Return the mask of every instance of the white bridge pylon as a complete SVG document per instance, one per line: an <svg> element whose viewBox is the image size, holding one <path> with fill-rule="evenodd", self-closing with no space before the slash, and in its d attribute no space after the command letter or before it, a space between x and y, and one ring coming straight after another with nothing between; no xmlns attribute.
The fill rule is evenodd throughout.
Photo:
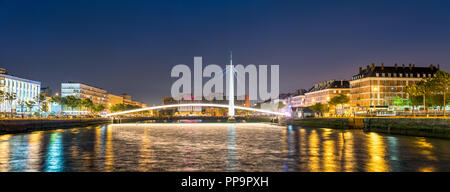
<svg viewBox="0 0 450 192"><path fill-rule="evenodd" d="M188 107L212 107L225 108L229 108L229 105L220 104L204 103L190 103L188 104L179 104L163 105L137 109L106 114L105 117L118 115L143 111L161 109L167 108ZM251 108L247 107L238 106L234 106L234 109L237 109L251 111L276 115L283 116L290 116L290 115L286 113L276 112L268 110Z"/></svg>

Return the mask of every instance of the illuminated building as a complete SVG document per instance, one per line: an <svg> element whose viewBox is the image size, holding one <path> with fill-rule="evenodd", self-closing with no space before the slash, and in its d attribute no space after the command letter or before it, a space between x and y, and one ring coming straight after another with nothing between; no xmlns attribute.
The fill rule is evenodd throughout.
<svg viewBox="0 0 450 192"><path fill-rule="evenodd" d="M398 96L404 99L408 99L408 95L406 92L406 86L416 83L425 78L431 78L439 69L439 64L437 68L432 65L428 67L416 67L413 65L405 66L403 63L401 67L396 64L393 66L385 67L383 63L379 66L375 66L372 62L371 66L367 65L366 69L359 68L359 73L353 76L350 82L351 91L350 102L352 107L356 107L356 111L361 111L387 109L393 104L393 99Z"/></svg>
<svg viewBox="0 0 450 192"><path fill-rule="evenodd" d="M132 100L131 95L127 94L123 93L125 94L122 94L119 96L123 97L123 104L128 105L133 105L133 101Z"/></svg>
<svg viewBox="0 0 450 192"><path fill-rule="evenodd" d="M43 96L47 97L51 97L52 95L52 89L49 87L42 87L40 91Z"/></svg>
<svg viewBox="0 0 450 192"><path fill-rule="evenodd" d="M330 81L326 81L315 84L306 94L305 92L305 100L306 106L310 106L319 103L327 104L330 100L332 98L341 94L343 94L349 96L350 90L349 85L349 81L341 80L328 80Z"/></svg>
<svg viewBox="0 0 450 192"><path fill-rule="evenodd" d="M142 107L140 108L147 107L147 105L141 102L132 100L132 99L131 95L127 94L123 93L125 94L120 95L123 99L123 104L126 105L132 105Z"/></svg>
<svg viewBox="0 0 450 192"><path fill-rule="evenodd" d="M61 83L61 95L62 97L71 96L71 95L82 99L87 98L91 100L95 105L102 104L106 105L108 100L107 91L103 89L99 88L89 85L81 83L76 83L70 82L68 83Z"/></svg>
<svg viewBox="0 0 450 192"><path fill-rule="evenodd" d="M292 107L306 107L306 94L305 96L306 90L302 89L301 90L297 90L297 92L291 96L291 103Z"/></svg>
<svg viewBox="0 0 450 192"><path fill-rule="evenodd" d="M127 94L117 95L111 94L109 94L107 95L108 99L108 103L107 108L109 112L110 107L115 106L113 105L120 104L129 105L138 106L141 108L147 107L147 105L141 102L135 101L132 100L131 96Z"/></svg>
<svg viewBox="0 0 450 192"><path fill-rule="evenodd" d="M19 103L29 101L36 101L38 96L39 96L40 92L41 83L37 81L30 80L13 76L7 74L5 69L0 69L0 89L5 93L15 93L17 99L10 101L3 99L3 102L0 103L0 112L11 112L11 108L13 112L20 110Z"/></svg>
<svg viewBox="0 0 450 192"><path fill-rule="evenodd" d="M108 94L108 103L107 107L108 111L109 111L111 107L117 104L123 104L124 98L121 96L116 95L112 94Z"/></svg>
<svg viewBox="0 0 450 192"><path fill-rule="evenodd" d="M292 94L290 98L290 102L292 110L292 117L297 118L304 118L309 116L313 116L313 111L307 107L306 102L306 97L305 93L308 92L304 89L299 89L301 90L297 90L296 93Z"/></svg>

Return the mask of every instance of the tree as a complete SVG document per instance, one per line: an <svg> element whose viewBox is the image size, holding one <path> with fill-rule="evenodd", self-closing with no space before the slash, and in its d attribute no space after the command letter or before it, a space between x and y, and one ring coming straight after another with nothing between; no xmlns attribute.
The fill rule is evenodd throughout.
<svg viewBox="0 0 450 192"><path fill-rule="evenodd" d="M22 120L24 117L24 107L26 104L26 102L22 100L18 100L17 104L20 106L21 116Z"/></svg>
<svg viewBox="0 0 450 192"><path fill-rule="evenodd" d="M27 101L26 100L25 104L27 108L30 113L30 117L31 115L32 110L33 106L37 103L35 101L31 100Z"/></svg>
<svg viewBox="0 0 450 192"><path fill-rule="evenodd" d="M55 97L52 97L50 101L54 103L56 103L61 106L61 113L65 112L64 111L64 104L65 106L68 102L67 103L67 98L65 97L53 96Z"/></svg>
<svg viewBox="0 0 450 192"><path fill-rule="evenodd" d="M47 101L45 101L41 103L40 107L42 112L48 112L49 110L49 106Z"/></svg>
<svg viewBox="0 0 450 192"><path fill-rule="evenodd" d="M81 103L81 99L80 99L77 97L71 95L69 96L63 97L65 98L67 103L66 102L67 106L69 106L72 112L73 111L74 111L75 108L79 107Z"/></svg>
<svg viewBox="0 0 450 192"><path fill-rule="evenodd" d="M431 80L435 93L439 93L443 95L442 101L443 110L443 114L445 118L446 115L446 106L447 102L446 100L446 96L448 92L448 89L450 85L450 73L448 73L446 72L441 70L436 73L434 78Z"/></svg>
<svg viewBox="0 0 450 192"><path fill-rule="evenodd" d="M406 104L406 103L405 99L401 98L403 97L397 96L393 99L393 105L398 107L403 106L407 105Z"/></svg>
<svg viewBox="0 0 450 192"><path fill-rule="evenodd" d="M328 111L329 109L328 105L324 104L323 104L319 102L320 103L317 103L309 107L310 108L317 113L321 115L319 116L323 116L323 113Z"/></svg>
<svg viewBox="0 0 450 192"><path fill-rule="evenodd" d="M125 110L125 108L124 104L120 103L116 104L115 104L110 107L110 111L114 113L115 112L117 112Z"/></svg>
<svg viewBox="0 0 450 192"><path fill-rule="evenodd" d="M398 106L404 106L406 102L405 101L402 97L398 96L394 98L393 101L393 105Z"/></svg>
<svg viewBox="0 0 450 192"><path fill-rule="evenodd" d="M40 95L35 98L35 99L37 102L37 104L39 107L39 116L41 116L41 113L40 112L44 111L42 109L42 103L46 102L46 98L42 92Z"/></svg>
<svg viewBox="0 0 450 192"><path fill-rule="evenodd" d="M10 114L12 117L13 109L12 103L15 99L16 101L16 93L8 92L5 95L5 101L6 99L9 103L10 109Z"/></svg>
<svg viewBox="0 0 450 192"><path fill-rule="evenodd" d="M98 113L104 111L106 109L104 105L102 104L97 104L93 109L94 112Z"/></svg>
<svg viewBox="0 0 450 192"><path fill-rule="evenodd" d="M343 109L342 113L344 113L344 109L343 105L349 102L350 100L351 99L347 96L343 94L339 94L341 95L335 96L332 98L330 100L329 104L332 105L341 105L342 107L342 111Z"/></svg>
<svg viewBox="0 0 450 192"><path fill-rule="evenodd" d="M278 101L278 109L281 109L286 106L285 105L284 103L280 101L279 103Z"/></svg>
<svg viewBox="0 0 450 192"><path fill-rule="evenodd" d="M417 91L418 95L422 96L423 100L423 104L425 111L425 112L428 116L428 110L426 102L426 97L432 94L433 92L433 91L430 79L424 79L420 81L416 84L417 86Z"/></svg>
<svg viewBox="0 0 450 192"><path fill-rule="evenodd" d="M85 98L81 100L80 104L83 108L84 107L85 110L91 111L95 106L92 101L92 100L89 99L89 98Z"/></svg>
<svg viewBox="0 0 450 192"><path fill-rule="evenodd" d="M0 103L3 103L5 100L5 92L1 90L0 91Z"/></svg>
<svg viewBox="0 0 450 192"><path fill-rule="evenodd" d="M419 94L417 89L418 89L417 85L415 84L411 84L413 85L408 85L406 88L406 92L408 93L408 97L409 103L410 103L412 107L411 108L411 113L412 111L415 116L414 111L414 107L419 104L416 104L415 99Z"/></svg>

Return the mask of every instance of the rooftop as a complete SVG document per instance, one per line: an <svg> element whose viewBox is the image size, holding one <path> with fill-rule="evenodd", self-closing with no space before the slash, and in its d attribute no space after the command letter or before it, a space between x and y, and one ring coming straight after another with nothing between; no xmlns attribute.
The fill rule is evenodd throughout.
<svg viewBox="0 0 450 192"><path fill-rule="evenodd" d="M65 82L60 84L80 84L91 87L98 89L104 90L107 91L105 89L90 85L85 83L78 82L74 82L68 81L70 82Z"/></svg>
<svg viewBox="0 0 450 192"><path fill-rule="evenodd" d="M350 88L349 81L345 80L328 80L330 81L325 81L318 83L317 83L307 92L313 92L328 89L345 88Z"/></svg>
<svg viewBox="0 0 450 192"><path fill-rule="evenodd" d="M429 67L415 67L414 63L407 66L403 64L400 67L397 63L393 66L384 66L384 63L381 64L381 66L375 66L374 62L371 65L367 65L365 69L364 70L361 66L359 69L359 73L353 76L352 79L353 80L369 77L382 77L384 72L388 78L388 74L405 74L403 75L396 75L392 77L409 77L405 75L413 73L415 77L416 75L417 74L432 74L436 73L439 69L439 65L436 67L431 64Z"/></svg>

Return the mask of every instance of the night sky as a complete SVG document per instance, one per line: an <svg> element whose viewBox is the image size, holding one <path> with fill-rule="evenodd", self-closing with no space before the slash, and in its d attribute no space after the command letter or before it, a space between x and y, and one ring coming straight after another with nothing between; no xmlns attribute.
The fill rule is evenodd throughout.
<svg viewBox="0 0 450 192"><path fill-rule="evenodd" d="M387 65L416 63L416 67L439 63L444 70L450 71L450 1L425 0L421 1L407 0L326 1L316 0L303 1L235 0L207 0L203 1L191 0L131 1L64 0L46 1L0 0L0 68L6 68L9 74L43 82L41 86L49 86L55 91L59 91L61 82L73 81L82 82L103 88L114 94L129 93L135 99L151 104L160 104L162 96L170 95L170 86L175 79L170 78L170 69L177 64L186 64L193 66L193 56L203 56L204 65L211 64L226 65L231 49L235 64L280 64L280 92L290 92L300 88L308 89L316 82L332 79L349 79L358 71L358 67L383 62Z"/></svg>

